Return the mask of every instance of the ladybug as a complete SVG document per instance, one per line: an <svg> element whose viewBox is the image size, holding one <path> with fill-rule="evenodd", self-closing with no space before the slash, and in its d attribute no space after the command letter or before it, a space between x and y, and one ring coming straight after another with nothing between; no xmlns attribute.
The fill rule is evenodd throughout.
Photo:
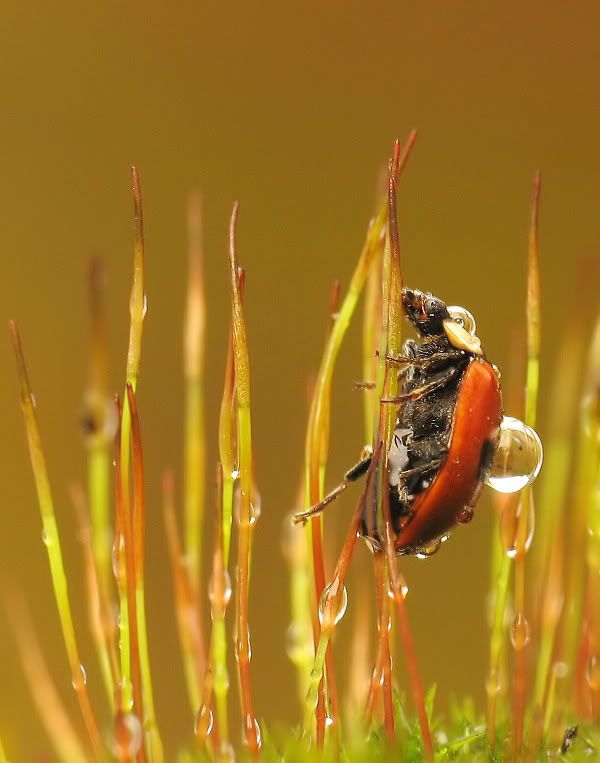
<svg viewBox="0 0 600 763"><path fill-rule="evenodd" d="M503 412L498 370L485 357L480 341L474 334L474 323L466 311L448 307L442 300L429 293L405 288L402 292L404 313L418 334L418 341L406 340L402 357L388 359L399 365L399 396L387 403L401 403L388 455L390 511L395 535L396 554L430 554L439 547L439 543L456 524L470 521L478 496L491 468L499 437ZM295 515L294 522L301 522L321 511L353 481L367 473L373 456L369 454L347 472L342 482L316 506ZM364 504L361 533L373 548L381 549L383 534L378 524L375 498L371 496Z"/></svg>

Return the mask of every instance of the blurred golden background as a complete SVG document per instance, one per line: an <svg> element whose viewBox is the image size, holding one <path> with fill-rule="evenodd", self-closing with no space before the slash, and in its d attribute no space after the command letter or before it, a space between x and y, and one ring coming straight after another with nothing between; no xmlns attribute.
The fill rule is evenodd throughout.
<svg viewBox="0 0 600 763"><path fill-rule="evenodd" d="M489 357L502 368L510 361L523 313L528 214L534 170L542 169L541 242L545 312L542 374L552 375L555 342L571 312L596 306L600 228L598 209L600 110L598 103L600 7L594 3L533 2L425 4L335 2L197 3L4 3L1 61L0 301L2 315L20 324L47 454L89 684L99 709L102 695L86 620L82 567L66 485L85 473L79 421L87 360L88 321L85 273L91 253L103 254L108 272L113 388L123 389L132 257L132 213L128 168L134 162L141 172L144 198L148 303L139 391L148 485L148 610L158 718L170 756L191 731L175 631L170 575L160 515L160 477L167 463L182 471L182 329L186 265L185 209L188 191L199 187L204 195L208 306L207 433L212 470L229 313L226 238L231 203L240 199L239 258L247 270L246 304L251 360L256 469L264 509L255 537L251 614L256 712L270 723L298 721L293 670L285 655L284 638L288 620L287 573L278 542L283 516L293 508L302 461L307 385L319 362L332 280L346 286L373 209L375 182L396 138L418 128L418 144L399 188L399 213L406 282L473 311ZM484 600L488 583L491 507L485 498L472 525L457 532L437 557L402 563L410 588L408 606L425 683L437 681L441 701L469 691L481 702L488 648ZM3 498L0 588L16 582L26 592L54 674L79 723L55 609L7 333L0 349L3 434L0 475ZM31 760L48 746L28 693L4 613L0 633L0 732L12 761ZM360 328L351 329L336 374L329 485L355 460L361 445L362 408L352 383L360 377ZM356 605L351 586L349 615L339 628L337 656L341 675ZM335 509L336 546L354 502L351 495Z"/></svg>

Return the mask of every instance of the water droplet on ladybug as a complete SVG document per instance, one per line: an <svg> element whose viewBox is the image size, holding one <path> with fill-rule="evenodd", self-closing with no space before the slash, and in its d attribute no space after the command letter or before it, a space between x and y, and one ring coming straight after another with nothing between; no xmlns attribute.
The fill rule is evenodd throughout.
<svg viewBox="0 0 600 763"><path fill-rule="evenodd" d="M447 308L452 319L460 324L467 332L473 336L476 334L476 323L473 315L464 307L454 305Z"/></svg>
<svg viewBox="0 0 600 763"><path fill-rule="evenodd" d="M461 524L466 524L470 523L473 519L474 515L474 511L472 507L466 506L458 513L457 518L457 522Z"/></svg>
<svg viewBox="0 0 600 763"><path fill-rule="evenodd" d="M438 539L418 549L416 556L419 559L424 559L428 558L432 556L438 552L440 548L442 543L441 539Z"/></svg>
<svg viewBox="0 0 600 763"><path fill-rule="evenodd" d="M502 493L512 493L520 490L534 481L541 469L543 458L543 448L539 437L533 429L518 419L510 416L504 416L501 423L499 440L491 470L485 482L495 490Z"/></svg>

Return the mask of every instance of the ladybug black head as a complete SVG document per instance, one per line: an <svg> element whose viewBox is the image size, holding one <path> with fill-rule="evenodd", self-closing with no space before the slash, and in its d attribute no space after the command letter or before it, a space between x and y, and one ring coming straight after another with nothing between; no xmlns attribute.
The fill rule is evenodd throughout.
<svg viewBox="0 0 600 763"><path fill-rule="evenodd" d="M403 289L402 294L403 305L406 316L414 326L418 333L424 336L436 336L444 334L443 321L450 318L446 304L441 300L429 293L408 289Z"/></svg>

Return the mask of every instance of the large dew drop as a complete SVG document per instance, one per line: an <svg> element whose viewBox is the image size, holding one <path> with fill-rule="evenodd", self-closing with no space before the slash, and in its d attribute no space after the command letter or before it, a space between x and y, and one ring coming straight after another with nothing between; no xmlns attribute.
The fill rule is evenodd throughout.
<svg viewBox="0 0 600 763"><path fill-rule="evenodd" d="M540 471L543 459L543 448L539 437L533 429L518 419L508 416L504 416L500 428L500 437L493 464L485 483L500 493L515 493L534 481Z"/></svg>

